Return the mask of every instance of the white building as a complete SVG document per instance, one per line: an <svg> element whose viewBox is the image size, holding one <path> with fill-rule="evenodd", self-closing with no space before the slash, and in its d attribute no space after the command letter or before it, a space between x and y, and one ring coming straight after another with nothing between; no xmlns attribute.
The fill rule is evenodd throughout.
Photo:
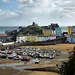
<svg viewBox="0 0 75 75"><path fill-rule="evenodd" d="M44 41L56 39L56 36L37 36L36 42L40 41ZM22 43L28 41L30 39L27 39L27 36L17 36L16 41L16 43Z"/></svg>
<svg viewBox="0 0 75 75"><path fill-rule="evenodd" d="M37 39L37 41L44 41L44 36L38 36Z"/></svg>
<svg viewBox="0 0 75 75"><path fill-rule="evenodd" d="M16 41L16 43L21 43L26 42L26 36L17 36Z"/></svg>
<svg viewBox="0 0 75 75"><path fill-rule="evenodd" d="M7 38L7 34L3 33L0 33L0 42L5 42Z"/></svg>

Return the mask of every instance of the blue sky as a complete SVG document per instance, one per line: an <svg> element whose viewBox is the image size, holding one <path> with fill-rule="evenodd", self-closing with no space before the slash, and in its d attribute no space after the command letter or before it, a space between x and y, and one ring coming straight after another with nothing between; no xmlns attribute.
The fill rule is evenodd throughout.
<svg viewBox="0 0 75 75"><path fill-rule="evenodd" d="M0 0L0 26L27 26L32 24L32 22L34 22L38 23L39 26L46 26L51 24L52 23L57 23L61 26L70 26L75 25L75 0Z"/></svg>
<svg viewBox="0 0 75 75"><path fill-rule="evenodd" d="M11 0L11 2L7 2L6 4L6 2L4 3L0 1L0 9L4 10L2 11L7 10L14 11L19 10L19 5L17 1L15 0Z"/></svg>

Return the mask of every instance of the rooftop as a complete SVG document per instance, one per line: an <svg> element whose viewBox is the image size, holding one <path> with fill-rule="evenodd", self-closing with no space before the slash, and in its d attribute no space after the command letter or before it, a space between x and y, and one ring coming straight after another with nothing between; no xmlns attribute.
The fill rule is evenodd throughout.
<svg viewBox="0 0 75 75"><path fill-rule="evenodd" d="M5 33L0 33L0 36L7 36L7 34Z"/></svg>

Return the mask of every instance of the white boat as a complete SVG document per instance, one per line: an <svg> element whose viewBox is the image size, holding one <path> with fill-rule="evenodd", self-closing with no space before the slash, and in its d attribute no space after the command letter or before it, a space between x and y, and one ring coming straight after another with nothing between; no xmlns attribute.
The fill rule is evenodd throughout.
<svg viewBox="0 0 75 75"><path fill-rule="evenodd" d="M49 58L51 59L54 58L54 54L49 54Z"/></svg>
<svg viewBox="0 0 75 75"><path fill-rule="evenodd" d="M36 63L34 64L38 64L39 63L39 59L37 57L34 62Z"/></svg>
<svg viewBox="0 0 75 75"><path fill-rule="evenodd" d="M26 56L27 54L28 53L24 52L21 54Z"/></svg>

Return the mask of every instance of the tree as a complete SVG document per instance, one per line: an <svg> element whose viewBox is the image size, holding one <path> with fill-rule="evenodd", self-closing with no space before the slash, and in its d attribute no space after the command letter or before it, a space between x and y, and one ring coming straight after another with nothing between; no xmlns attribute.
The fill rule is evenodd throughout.
<svg viewBox="0 0 75 75"><path fill-rule="evenodd" d="M62 75L75 75L75 51L74 54L69 57L69 61L65 62L63 62L63 66L62 64L60 71Z"/></svg>
<svg viewBox="0 0 75 75"><path fill-rule="evenodd" d="M19 26L19 29L22 29L22 26Z"/></svg>

